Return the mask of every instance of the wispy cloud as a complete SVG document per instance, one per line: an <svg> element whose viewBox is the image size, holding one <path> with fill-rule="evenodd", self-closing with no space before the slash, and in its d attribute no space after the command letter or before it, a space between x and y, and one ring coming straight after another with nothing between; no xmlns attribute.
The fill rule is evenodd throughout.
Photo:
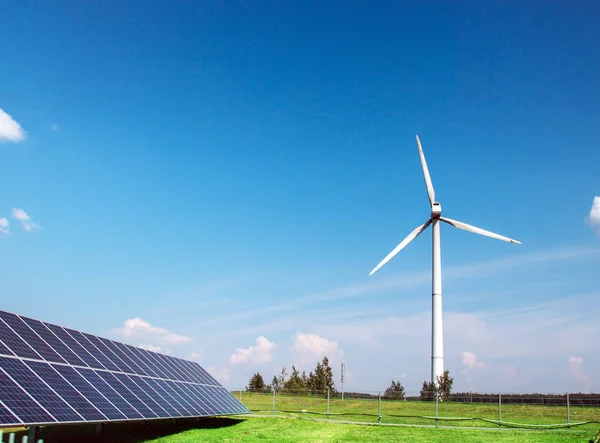
<svg viewBox="0 0 600 443"><path fill-rule="evenodd" d="M272 357L272 352L276 347L275 343L270 342L266 337L261 336L256 339L256 346L250 346L247 348L237 348L233 354L231 355L229 360L231 364L239 364L249 362L256 364L265 363L271 361Z"/></svg>
<svg viewBox="0 0 600 443"><path fill-rule="evenodd" d="M51 126L51 130L55 132L57 132L59 129L58 125L55 123L54 122Z"/></svg>
<svg viewBox="0 0 600 443"><path fill-rule="evenodd" d="M407 289L428 283L431 279L431 270L408 273L404 272L388 278L364 280L336 288L296 298L291 302L277 303L255 309L244 309L211 319L205 322L203 326L218 324L225 322L237 321L247 318L255 318L261 315L270 314L277 312L295 312L307 305L314 306L318 303L336 300L347 300L362 297L366 294L373 296L384 291ZM552 262L563 262L591 256L600 256L600 248L567 248L546 250L530 253L520 253L507 258L497 259L486 262L477 262L456 266L449 266L444 269L444 281L457 280L468 278L481 278L500 270L542 264Z"/></svg>
<svg viewBox="0 0 600 443"><path fill-rule="evenodd" d="M26 134L21 125L14 120L11 115L10 115L0 108L0 142L18 142L24 140L26 136Z"/></svg>
<svg viewBox="0 0 600 443"><path fill-rule="evenodd" d="M591 228L598 234L600 235L600 196L595 196L592 205L589 215L586 217L586 221Z"/></svg>
<svg viewBox="0 0 600 443"><path fill-rule="evenodd" d="M336 341L332 341L313 333L308 334L298 333L294 336L292 351L297 365L301 365L312 364L326 356L332 364L341 359L343 352Z"/></svg>
<svg viewBox="0 0 600 443"><path fill-rule="evenodd" d="M21 223L23 227L26 231L31 232L40 228L30 217L27 212L22 209L18 208L13 208L12 212L12 216Z"/></svg>
<svg viewBox="0 0 600 443"><path fill-rule="evenodd" d="M467 351L461 351L461 362L465 367L464 372L467 373L471 370L478 368L482 369L487 367L486 363L482 361L478 360L477 356L473 352Z"/></svg>
<svg viewBox="0 0 600 443"><path fill-rule="evenodd" d="M138 347L149 351L157 352L161 352L162 348L159 346L157 346L149 344L140 344L142 345L138 345Z"/></svg>
<svg viewBox="0 0 600 443"><path fill-rule="evenodd" d="M0 234L9 234L10 232L10 224L6 217L2 217L1 219L0 217Z"/></svg>
<svg viewBox="0 0 600 443"><path fill-rule="evenodd" d="M571 355L568 360L570 374L576 379L583 383L586 387L586 390L589 390L589 380L587 375L582 371L582 366L585 360L580 356L578 357Z"/></svg>
<svg viewBox="0 0 600 443"><path fill-rule="evenodd" d="M153 326L149 323L137 317L125 321L123 327L111 330L113 334L131 341L135 340L139 343L147 343L143 345L146 349L153 350L163 350L162 345L179 345L192 342L192 338L182 335L174 333L165 328Z"/></svg>
<svg viewBox="0 0 600 443"><path fill-rule="evenodd" d="M215 379L221 383L223 383L229 380L230 378L229 374L227 369L219 369L212 366L207 366L206 369Z"/></svg>

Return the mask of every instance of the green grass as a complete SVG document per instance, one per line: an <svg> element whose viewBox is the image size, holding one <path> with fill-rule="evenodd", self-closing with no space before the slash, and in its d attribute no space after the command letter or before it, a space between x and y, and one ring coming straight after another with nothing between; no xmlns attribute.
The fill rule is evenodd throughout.
<svg viewBox="0 0 600 443"><path fill-rule="evenodd" d="M439 425L448 426L498 428L499 409L497 404L490 404L441 402L438 406ZM504 404L501 408L502 427L541 425L567 424L567 406L521 405ZM387 424L426 425L431 426L437 424L434 418L436 415L435 402L395 401L385 401L381 400L381 422ZM377 423L379 408L377 400L355 399L332 399L329 404L330 419L370 423ZM325 417L327 410L327 400L321 397L276 395L275 400L276 414L294 417ZM271 394L258 394L243 392L241 401L256 414L270 414L273 407L273 398ZM591 421L596 423L583 426L584 429L593 430L598 428L600 421L600 407L570 407L570 423Z"/></svg>
<svg viewBox="0 0 600 443"><path fill-rule="evenodd" d="M454 429L419 428L380 426L366 426L347 424L339 424L296 419L272 417L249 417L229 427L206 429L191 429L178 434L147 441L147 443L171 443L222 442L264 442L268 441L287 442L387 442L391 441L416 443L427 442L451 443L456 442L474 443L478 442L521 443L546 442L561 443L588 442L595 434L583 431L554 431L504 430Z"/></svg>

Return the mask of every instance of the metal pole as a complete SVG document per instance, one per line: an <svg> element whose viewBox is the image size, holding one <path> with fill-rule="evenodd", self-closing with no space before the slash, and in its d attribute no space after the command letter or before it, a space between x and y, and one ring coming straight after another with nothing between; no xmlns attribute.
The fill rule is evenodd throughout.
<svg viewBox="0 0 600 443"><path fill-rule="evenodd" d="M28 436L26 435L25 434L22 438L22 443L28 443Z"/></svg>
<svg viewBox="0 0 600 443"><path fill-rule="evenodd" d="M9 443L15 443L15 435L14 433L10 433L9 436Z"/></svg>
<svg viewBox="0 0 600 443"><path fill-rule="evenodd" d="M378 395L378 424L381 424L382 415L381 412L381 393L379 390Z"/></svg>
<svg viewBox="0 0 600 443"><path fill-rule="evenodd" d="M276 396L275 392L276 392L274 388L272 388L272 416L276 415L275 414L275 403L276 401L275 394Z"/></svg>
<svg viewBox="0 0 600 443"><path fill-rule="evenodd" d="M570 402L569 395L568 391L566 395L567 409L567 421L569 431L571 429L570 424Z"/></svg>
<svg viewBox="0 0 600 443"><path fill-rule="evenodd" d="M499 428L501 428L502 416L501 399L501 393L499 393L498 396L499 403L498 416L498 424Z"/></svg>
<svg viewBox="0 0 600 443"><path fill-rule="evenodd" d="M436 401L435 408L436 426L436 429L438 426L438 412L439 404L438 406L439 400L439 394L436 390L435 397Z"/></svg>
<svg viewBox="0 0 600 443"><path fill-rule="evenodd" d="M343 363L341 363L341 388L342 388L341 396L342 402L344 399L344 378L345 364Z"/></svg>
<svg viewBox="0 0 600 443"><path fill-rule="evenodd" d="M240 403L242 400L242 389L240 389L239 396Z"/></svg>
<svg viewBox="0 0 600 443"><path fill-rule="evenodd" d="M327 420L329 419L330 407L330 390L328 387L327 392Z"/></svg>

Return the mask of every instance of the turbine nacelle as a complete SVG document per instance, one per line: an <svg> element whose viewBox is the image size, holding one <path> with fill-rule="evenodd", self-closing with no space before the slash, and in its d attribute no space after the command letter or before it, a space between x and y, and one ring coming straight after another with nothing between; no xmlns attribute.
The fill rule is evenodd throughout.
<svg viewBox="0 0 600 443"><path fill-rule="evenodd" d="M435 202L432 204L431 211L431 218L434 219L439 219L441 215L442 211L442 208L440 203L439 202Z"/></svg>

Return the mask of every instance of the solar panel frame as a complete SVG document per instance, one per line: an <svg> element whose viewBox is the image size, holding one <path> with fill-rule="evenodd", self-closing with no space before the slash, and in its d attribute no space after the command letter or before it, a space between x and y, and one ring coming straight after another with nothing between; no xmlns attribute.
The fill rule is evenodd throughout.
<svg viewBox="0 0 600 443"><path fill-rule="evenodd" d="M209 374L198 363L125 344L119 342L0 310L0 427L23 425L32 426L65 423L84 423L143 420L239 414L250 413L247 409Z"/></svg>

